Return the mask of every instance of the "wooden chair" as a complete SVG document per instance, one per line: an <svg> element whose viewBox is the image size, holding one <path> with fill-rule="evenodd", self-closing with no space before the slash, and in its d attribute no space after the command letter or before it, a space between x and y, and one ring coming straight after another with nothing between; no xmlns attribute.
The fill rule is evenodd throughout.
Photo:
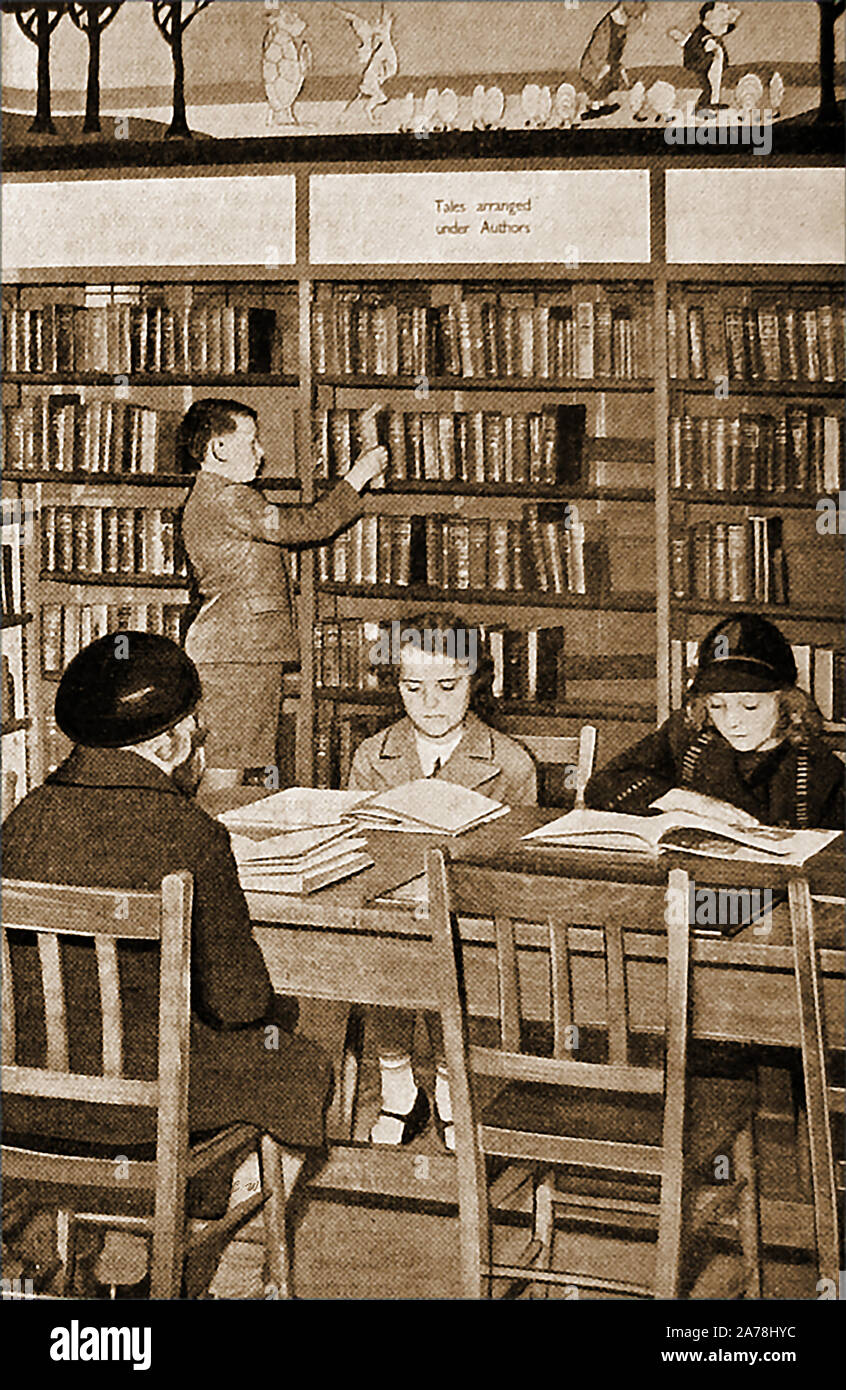
<svg viewBox="0 0 846 1390"><path fill-rule="evenodd" d="M838 1147L840 1156L835 1163L832 1138L832 1115L844 1116L844 1086L832 1084L829 1065L831 1049L826 1031L820 955L815 941L814 906L807 878L798 878L791 881L788 889L802 1053L805 1110L800 1119L802 1133L808 1149L818 1270L821 1281L829 1281L833 1290L838 1291L842 1238L839 1217L846 1185L846 1167L842 1155L842 1140Z"/></svg>
<svg viewBox="0 0 846 1390"><path fill-rule="evenodd" d="M237 1152L257 1146L258 1131L236 1124L197 1144L189 1143L188 1112L192 879L184 871L165 877L160 892L96 889L10 880L3 880L2 977L2 1090L5 1095L149 1108L158 1112L154 1158L142 1161L63 1154L3 1144L3 1179L19 1179L48 1190L59 1206L72 1235L79 1220L148 1233L152 1243L150 1293L153 1298L179 1298L186 1259L220 1247L263 1205L268 1276L283 1297L290 1283L284 1225L285 1196L279 1146L267 1136L261 1136L263 1190L216 1222L186 1222L186 1191L188 1182ZM124 1076L124 1038L119 990L118 941L159 942L158 1077L152 1081ZM102 1074L75 1074L69 1067L67 1000L61 958L61 941L93 940L99 981L102 1031ZM45 1067L16 1066L16 1024L9 935L20 930L35 934L43 983L47 1047ZM64 1265L63 1293L68 1291L72 1270L73 1238Z"/></svg>
<svg viewBox="0 0 846 1390"><path fill-rule="evenodd" d="M575 804L578 808L584 805L584 790L593 772L597 732L595 726L583 725L578 736L563 736L520 734L515 736L532 754L536 762L544 766L575 766Z"/></svg>
<svg viewBox="0 0 846 1390"><path fill-rule="evenodd" d="M452 862L438 849L428 854L429 914L438 971L445 1047L455 1121L462 1277L465 1297L478 1298L489 1292L492 1280L523 1281L536 1290L553 1283L639 1296L680 1297L683 1241L724 1221L727 1209L734 1210L743 1253L743 1288L747 1297L760 1297L759 1221L753 1134L754 1086L748 1083L687 1077L689 941L687 873L673 869L668 890L661 886L571 880ZM573 1221L591 1220L617 1227L658 1230L655 1279L639 1282L551 1269L556 1208ZM664 1057L662 1065L634 1065L630 1032L626 928L667 920L668 958ZM569 940L570 922L601 929L606 983L606 1018L601 1061L573 1061L573 951ZM458 915L493 917L499 986L499 1043L483 1047L470 1044L463 981L474 961L464 958ZM551 993L552 1056L525 1051L526 1023L520 1008L520 968L538 968L520 933L540 928L515 928L516 923L544 921ZM519 1232L523 1248L493 1261L490 1208L530 1178L534 1220L529 1241ZM731 1159L731 1176L720 1193L709 1165L715 1154ZM509 1162L491 1182L490 1159ZM496 1092L485 1102L482 1088Z"/></svg>

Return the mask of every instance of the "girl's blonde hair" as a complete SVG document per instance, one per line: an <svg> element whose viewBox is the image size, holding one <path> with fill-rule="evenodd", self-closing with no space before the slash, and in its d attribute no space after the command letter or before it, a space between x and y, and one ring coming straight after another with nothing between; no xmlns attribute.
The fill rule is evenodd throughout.
<svg viewBox="0 0 846 1390"><path fill-rule="evenodd" d="M779 713L775 733L778 738L797 745L805 743L809 736L820 736L823 730L823 720L820 710L810 695L797 687L791 686L777 690ZM690 696L685 705L686 722L697 732L701 731L709 721L707 693Z"/></svg>

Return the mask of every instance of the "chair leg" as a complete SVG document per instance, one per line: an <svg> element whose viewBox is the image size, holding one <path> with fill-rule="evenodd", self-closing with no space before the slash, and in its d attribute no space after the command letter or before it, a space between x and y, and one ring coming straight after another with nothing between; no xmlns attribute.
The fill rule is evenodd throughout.
<svg viewBox="0 0 846 1390"><path fill-rule="evenodd" d="M293 1281L287 1227L287 1196L281 1146L270 1136L265 1134L261 1139L261 1163L263 1183L269 1194L263 1209L267 1274L269 1285L280 1299L293 1298Z"/></svg>
<svg viewBox="0 0 846 1390"><path fill-rule="evenodd" d="M795 1122L796 1162L798 1183L803 1197L808 1202L813 1202L813 1187L811 1169L811 1153L807 1111L802 1101L797 1108Z"/></svg>
<svg viewBox="0 0 846 1390"><path fill-rule="evenodd" d="M552 1171L545 1172L535 1187L533 1234L534 1238L541 1243L541 1250L537 1261L538 1267L548 1271L551 1267L554 1235L554 1199L553 1194L554 1180ZM544 1282L532 1286L531 1298L543 1299L548 1297L550 1285Z"/></svg>
<svg viewBox="0 0 846 1390"><path fill-rule="evenodd" d="M761 1299L761 1250L758 1181L754 1136L754 1122L750 1120L749 1124L734 1137L733 1158L735 1177L743 1182L739 1200L738 1214L739 1232L744 1264L744 1292L747 1299Z"/></svg>

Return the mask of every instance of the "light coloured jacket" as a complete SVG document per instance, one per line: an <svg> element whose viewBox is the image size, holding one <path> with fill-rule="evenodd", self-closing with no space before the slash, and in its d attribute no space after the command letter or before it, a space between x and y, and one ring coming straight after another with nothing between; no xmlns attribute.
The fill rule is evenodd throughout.
<svg viewBox="0 0 846 1390"><path fill-rule="evenodd" d="M343 478L314 504L277 506L267 502L257 488L233 481L205 469L198 475L182 514L182 536L204 604L189 628L185 644L188 655L197 663L256 663L299 662L299 648L285 547L308 546L324 541L354 521L364 510L359 495Z"/></svg>
<svg viewBox="0 0 846 1390"><path fill-rule="evenodd" d="M471 712L467 714L462 739L436 775L440 778L469 788L513 806L535 806L537 802L536 769L530 754L513 739L487 725ZM406 717L365 740L354 754L348 785L353 790L378 792L423 777L411 720Z"/></svg>

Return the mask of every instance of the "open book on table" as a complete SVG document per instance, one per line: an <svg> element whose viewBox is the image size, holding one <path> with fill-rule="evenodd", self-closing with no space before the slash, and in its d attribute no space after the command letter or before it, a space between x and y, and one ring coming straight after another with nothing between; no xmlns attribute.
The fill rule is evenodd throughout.
<svg viewBox="0 0 846 1390"><path fill-rule="evenodd" d="M652 856L672 850L724 859L801 865L836 838L840 831L796 830L765 825L737 807L675 788L652 804L660 814L643 817L589 809L575 810L525 835L524 841L550 847L597 849Z"/></svg>
<svg viewBox="0 0 846 1390"><path fill-rule="evenodd" d="M436 778L421 778L368 797L352 808L349 814L355 823L362 828L456 836L507 814L510 808L494 799L455 783Z"/></svg>
<svg viewBox="0 0 846 1390"><path fill-rule="evenodd" d="M439 778L421 778L381 792L292 787L224 813L219 818L231 832L265 834L334 827L351 827L450 835L457 835L506 814L510 808L498 801L473 790Z"/></svg>

